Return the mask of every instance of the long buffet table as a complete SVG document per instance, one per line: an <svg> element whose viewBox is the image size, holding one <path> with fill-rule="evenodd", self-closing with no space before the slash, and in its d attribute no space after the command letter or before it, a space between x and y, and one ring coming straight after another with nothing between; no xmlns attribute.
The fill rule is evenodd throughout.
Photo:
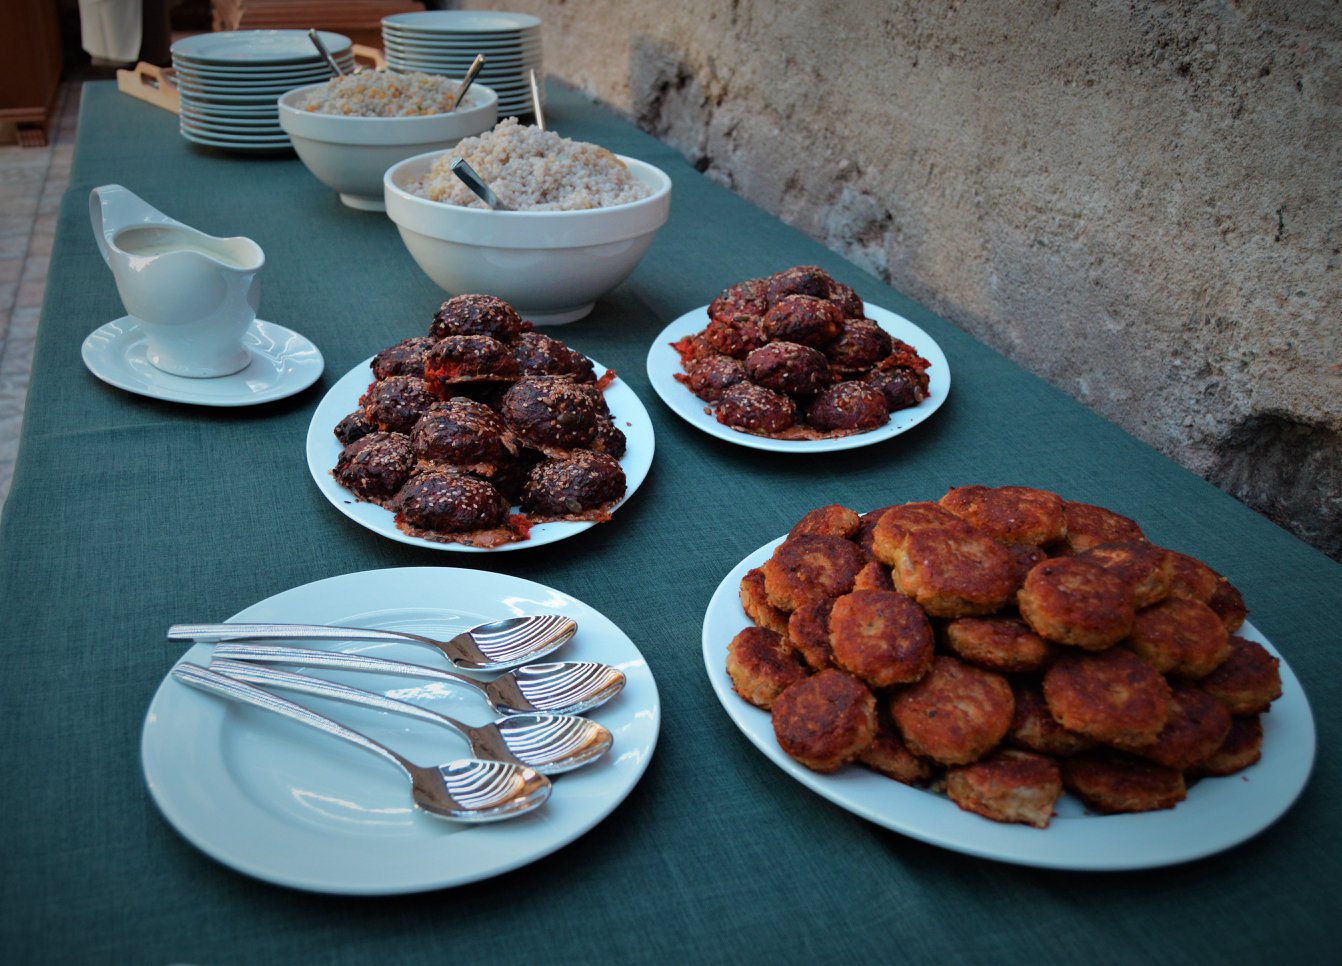
<svg viewBox="0 0 1342 966"><path fill-rule="evenodd" d="M616 371L649 410L657 445L650 477L612 521L563 542L507 554L454 554L390 542L338 515L312 484L302 442L314 407L339 376L382 347L422 331L443 296L413 264L386 217L345 208L293 158L220 154L188 145L170 115L96 83L85 87L71 186L61 210L15 479L0 529L0 638L4 647L1 944L9 962L181 962L1012 961L1291 961L1329 949L1342 879L1341 652L1337 646L1341 567L931 313L696 173L678 153L572 92L555 89L546 116L556 130L659 165L675 181L672 216L638 270L587 318L555 333ZM1317 723L1319 756L1299 801L1266 831L1227 851L1172 867L1123 872L1058 871L986 860L924 843L864 820L792 781L742 736L712 692L700 648L705 610L721 579L750 552L785 532L807 509L837 501L860 510L939 495L964 483L1026 483L1113 508L1141 522L1152 541L1201 557L1241 589L1253 620L1299 675ZM632 793L595 830L529 866L461 888L379 898L324 895L258 882L211 860L182 839L157 811L141 775L140 742L147 706L183 647L164 640L171 622L223 619L273 594L326 577L391 567L467 567L525 578L566 592L609 616L645 656L661 695L661 732L650 764ZM953 385L943 409L914 430L875 446L811 457L758 452L709 437L675 416L652 392L644 365L651 340L666 324L736 280L816 262L870 301L912 319L948 356ZM80 343L94 328L125 314L89 230L88 191L104 183L121 183L177 219L215 235L246 234L266 250L261 317L302 332L321 348L327 369L315 386L287 400L238 410L184 406L122 392L99 381L81 364Z"/></svg>

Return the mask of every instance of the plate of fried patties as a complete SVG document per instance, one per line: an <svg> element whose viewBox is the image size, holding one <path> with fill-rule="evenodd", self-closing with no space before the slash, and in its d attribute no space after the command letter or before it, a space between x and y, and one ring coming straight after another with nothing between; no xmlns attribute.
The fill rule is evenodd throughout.
<svg viewBox="0 0 1342 966"><path fill-rule="evenodd" d="M923 841L973 855L1038 867L1098 870L1149 868L1189 861L1232 847L1265 829L1291 806L1307 782L1315 752L1315 728L1303 689L1280 653L1247 620L1243 598L1228 580L1194 557L1148 542L1137 522L1112 510L1026 486L955 486L939 500L886 506L864 513L834 504L808 512L787 534L757 549L728 573L709 602L703 629L703 653L709 680L729 717L763 754L809 789L867 820Z"/></svg>

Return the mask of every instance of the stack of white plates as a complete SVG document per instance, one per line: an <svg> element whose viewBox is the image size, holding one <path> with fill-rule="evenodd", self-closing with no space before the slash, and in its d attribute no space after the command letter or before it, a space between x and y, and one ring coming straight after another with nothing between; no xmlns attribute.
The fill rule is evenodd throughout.
<svg viewBox="0 0 1342 966"><path fill-rule="evenodd" d="M291 148L291 142L279 124L277 99L294 88L330 79L331 70L303 30L244 30L195 35L174 43L171 49L180 98L180 131L187 140L208 146L245 151L271 151ZM318 32L323 44L345 71L353 71L352 40L338 33Z"/></svg>
<svg viewBox="0 0 1342 966"><path fill-rule="evenodd" d="M392 15L381 20L385 59L389 69L404 72L416 71L459 78L465 74L477 54L483 54L487 60L478 77L479 82L498 93L500 117L533 113L530 73L534 68L539 83L542 77L542 45L539 18L524 14L478 10L437 10ZM544 106L544 86L538 83Z"/></svg>

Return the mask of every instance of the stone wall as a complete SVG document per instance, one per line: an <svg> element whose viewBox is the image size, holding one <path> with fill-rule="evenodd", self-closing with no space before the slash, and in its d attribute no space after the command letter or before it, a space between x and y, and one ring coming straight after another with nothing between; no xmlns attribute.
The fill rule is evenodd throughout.
<svg viewBox="0 0 1342 966"><path fill-rule="evenodd" d="M546 71L621 110L691 159L705 174L782 217L1338 559L1342 558L1342 5L1332 0L1131 0L841 2L837 0L628 0L467 3L530 12L542 17Z"/></svg>

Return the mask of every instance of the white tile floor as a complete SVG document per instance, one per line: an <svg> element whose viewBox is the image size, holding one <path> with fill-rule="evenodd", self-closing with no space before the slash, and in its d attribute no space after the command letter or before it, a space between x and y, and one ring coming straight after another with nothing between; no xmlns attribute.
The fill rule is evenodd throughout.
<svg viewBox="0 0 1342 966"><path fill-rule="evenodd" d="M48 144L44 147L22 147L7 143L0 148L0 506L9 493L32 361L36 330L44 292L59 204L68 184L81 85L78 80L62 84L58 110L48 130Z"/></svg>

